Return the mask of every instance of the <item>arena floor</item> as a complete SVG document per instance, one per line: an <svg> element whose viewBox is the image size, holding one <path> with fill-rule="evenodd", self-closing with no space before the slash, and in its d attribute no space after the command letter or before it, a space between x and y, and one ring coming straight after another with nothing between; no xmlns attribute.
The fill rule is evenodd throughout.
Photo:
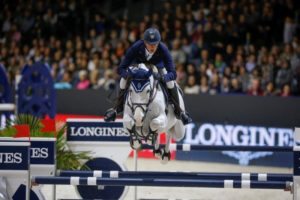
<svg viewBox="0 0 300 200"><path fill-rule="evenodd" d="M150 200L154 199L198 200L292 200L293 197L291 193L280 190L267 190L257 189L253 190L241 189L232 189L210 188L189 188L179 187L175 188L159 187L137 187L137 199ZM291 173L293 169L287 168L255 167L248 167L228 164L210 163L199 162L179 161L172 161L164 165L157 160L147 159L138 159L138 170L161 171L186 171L209 172L243 172L280 173ZM79 199L73 186L57 186L56 199ZM135 200L134 187L129 187L129 191L124 200ZM49 186L43 186L43 192L47 200L51 198L51 190ZM134 160L130 157L126 162L128 170L134 170Z"/></svg>

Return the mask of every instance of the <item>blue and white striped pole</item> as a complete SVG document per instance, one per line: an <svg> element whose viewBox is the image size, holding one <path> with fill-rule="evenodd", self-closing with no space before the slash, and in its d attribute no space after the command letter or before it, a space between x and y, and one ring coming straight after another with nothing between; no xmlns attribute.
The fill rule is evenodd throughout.
<svg viewBox="0 0 300 200"><path fill-rule="evenodd" d="M221 145L223 146L213 145L203 145L183 144L176 144L172 143L174 144L170 144L170 151L255 151L274 152L291 152L293 151L293 147L289 146L245 146L239 145L231 146L227 146ZM153 149L153 146L145 144L143 145L142 145L141 149ZM161 145L161 148L164 148L164 145Z"/></svg>
<svg viewBox="0 0 300 200"><path fill-rule="evenodd" d="M92 177L115 178L157 178L180 179L195 179L218 180L241 180L262 181L293 181L293 174L286 174L264 173L226 173L204 172L178 172L156 171L103 171L99 170L91 171L66 171L58 171L58 176L71 177L69 176Z"/></svg>
<svg viewBox="0 0 300 200"><path fill-rule="evenodd" d="M181 179L145 178L111 178L89 177L59 177L42 176L38 177L32 177L32 182L39 184L48 184L71 185L99 185L122 186L142 186L165 187L196 187L219 188L230 188L253 189L287 189L290 185L290 181L258 181L242 180L244 181L236 180L213 180L191 179Z"/></svg>

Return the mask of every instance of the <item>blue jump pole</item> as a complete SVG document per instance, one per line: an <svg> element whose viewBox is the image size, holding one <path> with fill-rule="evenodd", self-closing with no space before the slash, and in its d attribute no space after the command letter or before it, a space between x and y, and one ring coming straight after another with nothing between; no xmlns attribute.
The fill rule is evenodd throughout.
<svg viewBox="0 0 300 200"><path fill-rule="evenodd" d="M219 188L226 188L263 189L286 189L290 186L290 182L282 181L263 181L265 182L257 181L250 181L228 180L218 180L184 179L167 179L145 178L110 178L88 177L60 177L42 176L32 177L32 181L37 184L45 184L74 185L99 185L122 186L142 186L165 187L196 187Z"/></svg>
<svg viewBox="0 0 300 200"><path fill-rule="evenodd" d="M157 178L180 179L196 179L217 180L240 180L263 181L293 181L293 175L291 174L259 173L224 173L202 172L174 172L152 171L96 171L69 171L58 171L58 176L63 176L68 177L72 176L87 177L92 177L115 178Z"/></svg>
<svg viewBox="0 0 300 200"><path fill-rule="evenodd" d="M170 150L181 151L254 151L273 152L293 152L293 147L289 146L244 146L240 145L236 146L228 146L208 145L202 145L184 144L170 144ZM142 149L153 149L153 146L145 144L143 144L141 148ZM160 145L161 148L164 148L165 145Z"/></svg>

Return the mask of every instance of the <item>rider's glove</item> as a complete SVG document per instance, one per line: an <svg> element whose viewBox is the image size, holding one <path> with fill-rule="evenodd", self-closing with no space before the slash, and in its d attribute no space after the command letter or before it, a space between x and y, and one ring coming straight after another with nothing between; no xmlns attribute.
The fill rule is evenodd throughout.
<svg viewBox="0 0 300 200"><path fill-rule="evenodd" d="M122 71L120 74L121 77L125 79L128 77L129 73L126 71Z"/></svg>
<svg viewBox="0 0 300 200"><path fill-rule="evenodd" d="M166 81L164 79L164 76L159 73L153 73L154 80L155 79L159 81L162 82Z"/></svg>

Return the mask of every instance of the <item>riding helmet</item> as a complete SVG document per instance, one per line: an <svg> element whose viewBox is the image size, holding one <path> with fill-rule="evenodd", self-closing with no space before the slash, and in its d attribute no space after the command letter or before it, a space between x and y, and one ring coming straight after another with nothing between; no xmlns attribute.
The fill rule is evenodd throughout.
<svg viewBox="0 0 300 200"><path fill-rule="evenodd" d="M156 28L148 28L144 33L144 41L149 44L154 45L158 44L160 42L161 38L161 36L159 32Z"/></svg>

